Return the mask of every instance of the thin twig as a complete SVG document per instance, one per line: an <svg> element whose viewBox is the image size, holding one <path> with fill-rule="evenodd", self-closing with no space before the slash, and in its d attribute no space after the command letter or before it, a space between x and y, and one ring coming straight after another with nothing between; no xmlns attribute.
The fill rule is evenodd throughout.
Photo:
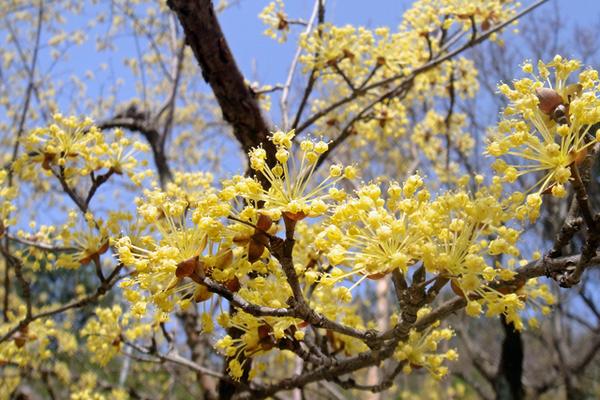
<svg viewBox="0 0 600 400"><path fill-rule="evenodd" d="M317 80L317 69L315 66L311 71L307 84L304 91L299 105L294 118L291 128L296 129L299 123L315 84ZM323 25L325 18L325 0L319 1L318 22L319 26ZM319 56L319 51L317 50L314 56L315 58ZM318 35L321 36L321 28L319 27Z"/></svg>
<svg viewBox="0 0 600 400"><path fill-rule="evenodd" d="M10 164L13 165L17 158L19 150L21 137L24 131L25 123L30 106L31 98L35 85L35 73L40 44L44 9L42 0L40 1L37 21L35 45L29 70L29 80L25 95L25 99L18 126ZM8 228L6 228L3 253L6 259L7 263L5 267L4 284L3 315L5 322L8 322L8 313L10 289L10 266L12 265L15 269L15 273L21 285L24 292L29 290L29 285L23 277L22 266L19 260L11 256L9 250ZM11 166L8 172L7 185L10 189L13 186L14 172ZM27 310L29 316L31 313L31 301L30 296L26 299L27 303Z"/></svg>
<svg viewBox="0 0 600 400"><path fill-rule="evenodd" d="M280 104L282 120L282 128L287 130L288 124L288 106L290 89L300 56L302 52L302 47L298 45L293 59L288 71L288 75L282 90L283 90L280 100ZM315 0L312 13L308 23L307 24L303 34L307 35L312 31L314 23L317 17L320 6L321 7L325 0Z"/></svg>
<svg viewBox="0 0 600 400"><path fill-rule="evenodd" d="M230 378L220 373L199 365L191 360L187 359L176 353L162 354L156 351L152 351L152 349L146 349L128 341L124 341L125 345L137 351L142 354L151 356L155 357L159 360L169 362L183 366L206 375L212 376L221 379L230 379Z"/></svg>
<svg viewBox="0 0 600 400"><path fill-rule="evenodd" d="M18 331L33 321L59 314L71 309L78 308L95 303L102 297L115 285L118 280L117 276L123 267L123 264L119 263L113 270L103 283L97 288L95 293L85 297L52 309L27 316L16 324L16 325L0 337L0 343L2 343L10 338Z"/></svg>
<svg viewBox="0 0 600 400"><path fill-rule="evenodd" d="M60 246L39 242L35 240L23 238L16 236L11 235L7 235L7 237L10 241L18 243L27 246L33 247L49 252L72 252L76 250L75 248L71 247L66 247Z"/></svg>
<svg viewBox="0 0 600 400"><path fill-rule="evenodd" d="M348 103L363 95L370 90L389 84L400 79L402 79L398 86L402 86L405 82L414 80L416 76L431 69L448 60L460 54L470 48L480 43L531 11L550 0L539 0L515 15L515 16L483 33L475 39L470 40L458 48L442 55L449 46L450 40L440 51L438 57L416 68L409 75L398 74L371 84L367 86L362 90L353 92L349 95L333 103L309 117L296 128L297 133L301 133L315 122L339 107Z"/></svg>

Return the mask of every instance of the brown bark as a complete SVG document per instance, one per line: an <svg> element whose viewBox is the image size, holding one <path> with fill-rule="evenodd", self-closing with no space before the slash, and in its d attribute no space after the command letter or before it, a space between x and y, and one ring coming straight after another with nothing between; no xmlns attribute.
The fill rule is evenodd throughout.
<svg viewBox="0 0 600 400"><path fill-rule="evenodd" d="M244 152L261 145L267 151L269 164L274 165L275 146L268 140L269 127L261 112L256 96L245 80L237 65L224 36L216 16L212 1L208 0L168 0L167 4L177 15L179 20L185 31L186 43L191 47L202 70L203 79L211 86L222 112L223 118L233 127L233 132Z"/></svg>

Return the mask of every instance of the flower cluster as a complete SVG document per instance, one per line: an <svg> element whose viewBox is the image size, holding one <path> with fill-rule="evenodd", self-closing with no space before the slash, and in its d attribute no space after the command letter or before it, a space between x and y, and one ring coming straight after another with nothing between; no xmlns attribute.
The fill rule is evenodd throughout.
<svg viewBox="0 0 600 400"><path fill-rule="evenodd" d="M135 168L139 163L136 153L148 151L148 146L141 142L133 142L124 136L120 129L116 129L112 134L113 138L93 125L93 121L88 118L81 120L74 117L66 117L56 113L53 117L54 122L49 126L32 130L23 140L25 152L15 165L15 169L22 174L24 178L33 180L39 174L40 169L35 166L42 166L41 170L61 176L68 182L77 181L78 177L96 174L102 170L117 174L127 174L134 182L139 183L147 173L146 172L134 173ZM142 161L140 165L145 166L146 162Z"/></svg>
<svg viewBox="0 0 600 400"><path fill-rule="evenodd" d="M284 4L282 0L277 0L270 3L263 9L259 15L259 17L266 26L267 24L267 28L264 32L264 34L274 39L277 39L280 43L284 43L287 39L288 34L290 30L290 25L288 17L284 10Z"/></svg>
<svg viewBox="0 0 600 400"><path fill-rule="evenodd" d="M24 264L28 265L32 270L36 271L40 269L43 264L46 269L51 269L56 258L55 252L49 252L45 249L55 249L66 250L57 245L56 237L56 227L52 225L42 225L34 232L27 232L23 230L16 231L16 239L27 245L14 252L15 256L20 258ZM31 230L36 228L36 224L31 221L30 226Z"/></svg>
<svg viewBox="0 0 600 400"><path fill-rule="evenodd" d="M516 261L520 254L516 245L521 232L509 223L522 212L524 194L504 195L502 178L494 177L487 187L482 176L458 179L457 189L431 196L421 175L412 175L402 183L363 183L351 194L341 187L342 179L352 180L356 175L356 168L333 165L324 177L315 173L318 157L329 149L325 141L305 140L294 150L294 131L273 133L272 140L276 147L276 165L269 166L264 148L256 148L249 153L252 170L263 177L268 187L255 178L237 176L224 180L217 188L209 175L180 174L164 189L145 190L144 199L137 200L140 228L114 241L120 261L133 269L132 276L122 281L125 298L133 303L132 314L139 318L149 314L148 304L157 308L156 321L166 321L173 309L210 300L218 285L254 306L285 309L292 295L288 276L271 246L282 218L288 234L293 232L297 240L293 267L311 308L322 316L357 329L369 329L352 302L352 290L367 278L380 280L395 270L407 278L416 267L435 277L440 289L447 284L458 294L468 300L467 313L477 316L487 307L487 316L503 314L518 327L522 326L520 313L528 299L545 307L552 299L538 286L522 286L517 294L500 288L513 281ZM266 356L276 349L297 350L304 337L304 321L291 317L256 316L242 309L233 314L221 313L217 319L222 328L239 332L237 336L225 334L215 346L229 358L228 371L235 380L245 374L248 359ZM436 353L437 343L452 336L448 329L432 329L425 332L413 331L397 352L398 361L407 361L405 370L421 365L438 377L446 373L441 361L455 359L455 352ZM365 350L365 343L354 337L327 330L328 345L332 351L353 355ZM215 332L211 316L206 310L201 317L204 333ZM267 370L268 366L256 362L247 370L252 377ZM318 217L319 224L307 224L307 217ZM470 183L478 189L471 194L466 188Z"/></svg>
<svg viewBox="0 0 600 400"><path fill-rule="evenodd" d="M380 137L395 138L401 137L406 133L408 124L408 117L405 105L398 99L393 99L384 103L378 103L373 107L372 118L361 120L357 122L354 126L357 134L369 141L374 142ZM332 124L336 124L335 120L330 120L325 123Z"/></svg>
<svg viewBox="0 0 600 400"><path fill-rule="evenodd" d="M433 35L442 30L447 31L453 28L459 31L472 29L472 20L478 29L485 30L515 14L517 1L491 0L477 6L465 0L419 0L404 14L398 32L392 33L388 27L382 27L372 30L362 27L356 28L350 25L340 27L329 24L322 25L314 32L302 36L300 43L306 53L299 60L304 64L306 72L314 69L324 72L337 72L339 67L351 79L361 76L366 76L371 68L377 66L385 78L399 73L407 75L415 68L427 60L431 53L436 53L440 50L437 41L432 39Z"/></svg>
<svg viewBox="0 0 600 400"><path fill-rule="evenodd" d="M110 309L96 309L95 313L97 317L89 320L81 332L82 337L87 337L87 346L91 353L93 361L103 366L107 364L115 355L119 353L122 346L120 318L123 310L118 306L114 306Z"/></svg>
<svg viewBox="0 0 600 400"><path fill-rule="evenodd" d="M272 140L277 148L276 158L278 163L271 168L267 163L267 155L265 149L257 148L251 151L249 155L252 169L263 176L269 183L269 189L262 188L261 184L249 186L247 192L241 193L242 197L257 201L265 201L265 207L275 221L283 214L286 218L297 221L307 217L315 217L323 215L330 209L332 201L339 201L345 197L345 192L335 187L343 179L354 179L357 174L356 168L350 166L332 165L327 176L316 185L314 174L319 157L328 150L328 144L323 141L305 140L301 141L299 155L290 153L295 133L291 131L286 133L279 131L273 134Z"/></svg>
<svg viewBox="0 0 600 400"><path fill-rule="evenodd" d="M446 366L442 365L445 360L454 361L458 359L458 354L455 349L450 349L441 354L438 350L438 346L441 341L448 341L454 336L454 332L448 328L438 328L439 321L424 332L420 332L414 329L410 331L407 340L400 344L394 353L394 357L397 361L404 362L403 372L407 374L411 372L414 368L425 368L436 378L441 378L447 374L448 370ZM426 313L422 312L421 315ZM420 311L426 311L425 309Z"/></svg>
<svg viewBox="0 0 600 400"><path fill-rule="evenodd" d="M497 131L487 149L487 153L495 157L510 156L509 162L499 157L493 165L496 172L502 175L505 181L512 182L524 175L535 175L537 180L528 190L535 195L550 193L558 198L566 195L565 185L572 176L571 166L576 166L584 159L590 146L598 141L596 124L600 121L600 108L598 72L592 69L582 70L575 83L569 84L570 76L581 67L579 62L556 56L552 62L546 64L540 61L538 65L538 75L534 74L532 63L526 63L523 67L524 72L531 74L531 78L524 78L514 82L512 89L507 83L500 86L501 93L505 95L511 104L505 109L505 114L508 118L499 123Z"/></svg>
<svg viewBox="0 0 600 400"><path fill-rule="evenodd" d="M86 338L87 347L92 355L90 359L102 366L106 365L115 355L119 354L123 345L124 340L132 341L149 333L150 325L137 323L128 327L131 317L129 313L123 314L121 307L115 304L112 308L97 308L95 311L95 318L89 319L81 332L81 336Z"/></svg>
<svg viewBox="0 0 600 400"><path fill-rule="evenodd" d="M302 35L300 44L306 52L299 59L304 66L305 73L313 69L324 72L336 72L338 67L346 72L350 78L367 74L369 66L373 66L377 63L385 64L387 60L375 58L375 54L371 55L370 50L374 48L375 38L378 34L387 39L387 31L383 31L374 33L366 28L356 28L350 25L340 27L329 24L324 24L316 31L308 35ZM324 74L323 78L327 81L334 77ZM389 40L382 40L382 46ZM379 52L383 55L385 51L383 49ZM389 52L395 56L398 52ZM395 64L394 60L390 60L390 64Z"/></svg>
<svg viewBox="0 0 600 400"><path fill-rule="evenodd" d="M206 287L200 284L204 276L229 264L233 256L231 250L214 239L214 232L208 229L190 224L181 216L175 221L172 215L168 215L154 225L160 236L159 241L150 235L138 238L126 236L119 239L116 243L119 258L125 265L133 267L135 271L134 277L122 281L121 285L125 290L125 297L135 304L134 308L139 316L145 315L148 300L155 304L164 314L163 318L174 309L177 302L183 307L187 306L191 300L198 302L208 300L211 296ZM149 293L149 298L140 294L140 289Z"/></svg>
<svg viewBox="0 0 600 400"><path fill-rule="evenodd" d="M66 385L70 386L70 400L126 400L130 398L129 393L122 388L117 387L104 389L98 382L98 376L92 372L83 372L75 382L71 381L66 382Z"/></svg>
<svg viewBox="0 0 600 400"><path fill-rule="evenodd" d="M100 267L100 256L108 251L109 247L109 236L106 228L101 220L96 221L90 212L85 214L84 229L77 229L78 214L73 211L69 213L69 222L64 225L59 235L68 251L60 254L56 262L56 266L71 269L75 269L92 262L98 267Z"/></svg>
<svg viewBox="0 0 600 400"><path fill-rule="evenodd" d="M503 196L501 179L496 177L490 186L483 186L483 176L475 177L479 189L472 195L465 190L456 190L440 194L432 201L428 191L422 188L424 180L415 174L402 185L390 184L387 193L387 199L383 198L380 186L374 184L364 185L334 209L326 225L316 236L313 247L325 257L331 267L327 273L312 271L303 273L310 282L319 281L321 285L333 285L338 282L354 281L350 289L344 286L336 287L332 293L341 301L349 302L352 298L351 290L366 278L380 279L395 270L406 276L413 265L422 264L428 273L435 274L444 282L449 282L457 294L477 301L470 305L470 315L476 315L482 311L481 305L487 305L489 316L505 314L509 320L519 324L524 303L520 297L500 292L496 287L515 278L514 267L520 254L517 245L521 231L508 225L521 210L522 195Z"/></svg>
<svg viewBox="0 0 600 400"><path fill-rule="evenodd" d="M374 184L366 185L358 189L355 197L350 198L335 208L331 217L331 223L317 237L315 244L316 248L324 253L332 266L348 266L349 270L345 273L337 267L330 273L330 279L337 280L345 279L357 274L363 276L358 282L365 278L378 279L397 268L405 274L410 266L419 258L420 247L427 232L426 206L430 196L427 190L422 190L423 180L416 174L408 179L404 185L392 184L389 188L387 201L382 198L381 188Z"/></svg>
<svg viewBox="0 0 600 400"><path fill-rule="evenodd" d="M240 379L243 373L245 364L249 359L257 357L268 352L274 348L290 349L304 338L304 332L299 328L300 321L289 318L257 318L243 312L238 312L234 315L222 314L219 318L225 328L234 328L242 333L236 340L227 334L216 343L215 347L229 357L228 371L234 379ZM250 379L254 378L262 369L253 366L250 372Z"/></svg>
<svg viewBox="0 0 600 400"><path fill-rule="evenodd" d="M300 45L303 50L299 59L304 67L304 72L313 74L322 84L326 95L311 102L312 115L321 115L314 123L315 127L328 138L347 137L343 148L339 150L341 157L351 157L355 164L368 170L377 169L377 175L407 175L415 172L409 167L420 160L415 160L416 146L428 155L431 168L442 181L453 181L455 176L460 175L459 166L448 151L448 158L439 156L450 143L459 153L459 157L466 155L473 147L474 142L470 133L465 131L465 116L455 109L445 110L447 114L413 112L425 106L430 110L447 109L448 98L453 105L456 98L473 98L479 87L477 70L471 60L460 57L442 62L433 69L429 62L445 52L444 38L460 36L463 30L483 31L491 28L515 13L518 3L514 1L487 1L476 6L463 1L418 0L406 13L396 32L386 27L372 29L350 26L319 25L314 31L301 36ZM372 158L374 152L386 158L386 162L374 168ZM396 140L411 132L415 132L413 140Z"/></svg>
<svg viewBox="0 0 600 400"><path fill-rule="evenodd" d="M52 359L58 351L66 355L73 355L77 348L77 341L74 335L70 332L73 328L67 320L61 325L52 320L42 320L38 319L20 328L16 334L11 339L0 344L0 364L4 365L11 364L16 365L22 368L27 367L37 367L43 362ZM22 320L26 312L26 307L23 305L17 309L15 313L8 312L9 324L0 325L0 334L4 334L11 326Z"/></svg>
<svg viewBox="0 0 600 400"><path fill-rule="evenodd" d="M502 186L499 179L495 179L490 187L482 186L472 196L464 191L449 192L438 197L431 203L432 219L428 222L432 232L422 248L422 258L427 271L438 274L449 280L452 288L459 295L471 299L478 299L477 305L485 304L488 308L488 316L505 314L508 320L520 323L521 319L519 312L524 307L524 303L516 295L503 293L495 289L496 285L512 281L515 275L514 270L515 263L520 254L517 244L521 232L508 224L514 217L518 204L513 197L502 198ZM481 306L476 313L474 309L468 314L475 315L482 311Z"/></svg>
<svg viewBox="0 0 600 400"><path fill-rule="evenodd" d="M449 136L450 141L456 149L464 154L468 154L474 148L474 141L470 134L466 133L463 129L466 124L466 115L461 113L454 113L451 117L450 121L446 122L446 116L442 115L434 110L430 110L419 123L414 126L413 132L411 137L414 142L428 159L433 161L439 158L445 152L444 148L447 142ZM437 175L443 176L442 173Z"/></svg>
<svg viewBox="0 0 600 400"><path fill-rule="evenodd" d="M490 0L479 3L474 3L468 0L419 0L404 14L403 28L424 35L435 31L441 28L448 29L454 25L459 25L461 29L467 30L471 28L474 22L476 29L487 30L499 22L506 19L515 13L515 8L519 4L513 0L508 1L502 0Z"/></svg>

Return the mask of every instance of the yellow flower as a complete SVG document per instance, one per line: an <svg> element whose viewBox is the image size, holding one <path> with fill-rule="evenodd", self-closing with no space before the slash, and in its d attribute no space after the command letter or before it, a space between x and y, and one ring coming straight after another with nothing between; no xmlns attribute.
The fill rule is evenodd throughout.
<svg viewBox="0 0 600 400"><path fill-rule="evenodd" d="M100 268L100 256L108 251L109 247L109 239L107 230L102 221L96 221L90 212L85 215L85 228L79 232L75 231L75 227L77 219L77 214L73 212L70 215L70 221L64 226L60 236L65 246L75 250L59 254L56 264L59 267L74 269L87 264L93 261Z"/></svg>
<svg viewBox="0 0 600 400"><path fill-rule="evenodd" d="M59 175L70 183L74 183L79 177L91 175L104 168L109 173L126 174L137 184L148 172L133 173L139 162L135 156L139 151L148 151L148 146L141 142L133 142L127 138L123 137L123 132L117 128L112 134L100 131L89 118L81 120L75 117L65 117L60 114L56 114L52 116L54 122L47 127L37 128L29 132L22 140L26 151L15 163L14 168L26 179L33 179L42 171ZM140 165L145 166L147 161L141 161ZM42 168L35 168L39 163Z"/></svg>
<svg viewBox="0 0 600 400"><path fill-rule="evenodd" d="M114 356L120 352L122 346L121 331L121 319L122 311L120 306L116 305L111 308L97 308L95 311L97 319L90 319L82 330L80 335L87 338L87 347L91 352L93 361L103 366L107 364Z"/></svg>
<svg viewBox="0 0 600 400"><path fill-rule="evenodd" d="M503 176L507 182L514 182L518 177L528 174L541 174L536 183L529 188L528 192L544 193L549 192L558 197L563 197L566 193L563 186L571 176L570 166L581 162L587 153L587 149L596 142L595 131L600 120L600 100L598 96L598 73L593 70L587 70L580 73L578 82L570 85L566 82L572 73L580 68L580 62L573 60L565 60L558 55L551 63L545 64L540 61L538 65L539 76L533 74L529 64L524 70L532 72L532 79L526 78L514 82L512 89L506 84L500 85L500 90L511 103L505 110L505 115L516 117L500 122L496 133L487 149L487 154L497 157L511 155L516 162L512 165L498 159L494 164L495 171ZM550 71L554 71L554 84L550 80Z"/></svg>
<svg viewBox="0 0 600 400"><path fill-rule="evenodd" d="M242 196L255 201L265 201L264 208L269 212L275 212L297 221L307 216L314 217L325 214L331 206L332 201L340 197L335 185L344 178L351 179L356 176L356 171L353 167L332 166L327 176L318 182L315 176L315 169L320 155L328 150L328 145L322 141L305 140L300 145L299 155L294 154L292 141L294 136L294 130L286 133L280 131L273 134L272 139L277 148L276 158L279 162L272 168L266 164L266 151L259 147L250 152L251 167L264 176L270 186L268 190L256 185L252 185L245 188L240 187Z"/></svg>
<svg viewBox="0 0 600 400"><path fill-rule="evenodd" d="M413 329L409 332L408 339L398 345L394 354L394 358L398 361L405 361L403 372L406 374L411 373L413 368L420 367L424 367L435 377L439 379L447 374L448 368L442 365L445 360L454 361L459 357L455 349L451 349L442 353L438 351L438 346L441 341L448 341L453 337L454 333L451 329L447 328L436 329L439 322L423 332L419 332Z"/></svg>
<svg viewBox="0 0 600 400"><path fill-rule="evenodd" d="M259 17L266 26L267 24L267 28L264 32L264 34L274 39L277 39L281 43L285 42L290 29L288 18L284 10L284 4L282 0L277 0L270 3L263 9L259 15Z"/></svg>
<svg viewBox="0 0 600 400"><path fill-rule="evenodd" d="M297 341L302 340L303 335L296 325L298 321L291 318L280 318L276 319L271 317L259 318L253 316L242 311L238 311L235 315L231 316L227 322L227 326L235 328L241 333L240 337L234 339L230 335L226 335L217 341L215 347L231 359L228 365L228 371L231 377L235 379L239 379L244 367L248 360L267 353L276 348L279 344L283 346L293 340ZM254 362L251 369L255 369Z"/></svg>
<svg viewBox="0 0 600 400"><path fill-rule="evenodd" d="M362 186L357 190L357 197L348 199L334 209L331 218L331 224L318 234L315 243L316 247L325 253L333 266L349 267L347 272L332 275L331 280L336 281L358 274L362 276L354 285L366 278L378 279L397 268L403 273L418 259L421 245L426 233L424 223L428 196L420 195L426 191L422 189L423 181L419 176L413 176L402 186L393 183L389 188L387 201L382 197L380 187L374 184Z"/></svg>
<svg viewBox="0 0 600 400"><path fill-rule="evenodd" d="M176 304L186 307L191 300L199 302L208 300L212 295L202 283L203 278L223 269L233 262L234 254L232 250L234 232L227 229L219 219L229 213L229 207L221 208L218 197L208 185L210 181L206 181L203 176L179 176L182 180L167 186L166 193L158 189L145 192L145 201L139 200L138 213L152 235L140 236L137 229L116 241L115 245L119 258L122 263L135 269L134 279L124 279L120 285L125 289L125 297L135 303L140 303L137 309L139 316L143 314L148 300L155 304L161 311L170 312ZM197 179L198 184L205 189L202 197L197 194L186 193L182 184L186 182L190 184ZM138 295L138 290L150 293L150 299Z"/></svg>

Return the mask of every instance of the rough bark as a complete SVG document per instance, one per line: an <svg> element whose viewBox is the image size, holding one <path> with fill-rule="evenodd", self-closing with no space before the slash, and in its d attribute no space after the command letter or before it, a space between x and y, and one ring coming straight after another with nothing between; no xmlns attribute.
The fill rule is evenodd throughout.
<svg viewBox="0 0 600 400"><path fill-rule="evenodd" d="M229 48L216 16L212 1L208 0L168 0L167 4L176 14L185 31L186 43L191 47L202 70L202 76L212 89L220 107L225 121L229 123L233 129L233 133L245 152L260 145L267 151L269 164L274 164L275 147L267 138L269 133L268 124L262 114L255 94L244 79Z"/></svg>

